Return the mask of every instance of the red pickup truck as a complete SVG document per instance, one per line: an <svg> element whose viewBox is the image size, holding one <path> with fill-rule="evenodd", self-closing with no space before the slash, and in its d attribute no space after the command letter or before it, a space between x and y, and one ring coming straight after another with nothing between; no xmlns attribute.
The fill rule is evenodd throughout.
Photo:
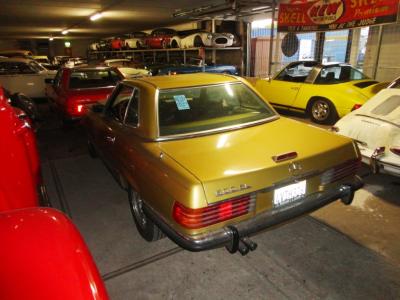
<svg viewBox="0 0 400 300"><path fill-rule="evenodd" d="M91 105L97 102L105 101L118 82L123 79L123 75L119 72L117 68L109 67L80 67L72 68L64 67L59 70L54 79L46 79L46 93L47 97L55 106L57 110L61 115L63 122L66 122L79 119L84 116Z"/></svg>

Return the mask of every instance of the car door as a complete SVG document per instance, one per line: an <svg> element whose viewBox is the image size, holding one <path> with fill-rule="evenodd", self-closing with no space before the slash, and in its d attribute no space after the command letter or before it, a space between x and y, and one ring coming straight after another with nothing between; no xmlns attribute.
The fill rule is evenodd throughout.
<svg viewBox="0 0 400 300"><path fill-rule="evenodd" d="M98 131L99 133L96 138L96 143L100 149L101 154L107 164L113 169L119 169L121 160L119 157L117 149L120 144L120 140L121 132L124 128L124 122L128 105L134 91L133 87L124 84L120 84L106 103L104 114L102 116L102 124Z"/></svg>
<svg viewBox="0 0 400 300"><path fill-rule="evenodd" d="M51 101L55 102L55 101L57 97L57 90L60 88L62 79L63 69L59 69L55 77L52 84L46 84L46 95Z"/></svg>

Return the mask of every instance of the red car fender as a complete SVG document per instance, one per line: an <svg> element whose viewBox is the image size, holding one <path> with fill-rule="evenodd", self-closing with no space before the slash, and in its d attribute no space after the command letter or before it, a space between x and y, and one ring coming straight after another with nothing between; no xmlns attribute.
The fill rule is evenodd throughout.
<svg viewBox="0 0 400 300"><path fill-rule="evenodd" d="M102 300L109 299L105 287L90 253L79 232L70 220L63 214L55 209L45 208L29 208L0 213L0 234L1 238L0 257L0 299L15 300L27 299L34 300L72 299L77 300Z"/></svg>
<svg viewBox="0 0 400 300"><path fill-rule="evenodd" d="M0 86L0 134L1 138L0 149L0 163L2 167L2 172L0 172L0 211L8 210L17 208L34 207L39 205L38 186L40 183L40 168L39 157L36 145L36 139L28 120L21 119L17 116L20 110L11 107L4 95L2 88Z"/></svg>

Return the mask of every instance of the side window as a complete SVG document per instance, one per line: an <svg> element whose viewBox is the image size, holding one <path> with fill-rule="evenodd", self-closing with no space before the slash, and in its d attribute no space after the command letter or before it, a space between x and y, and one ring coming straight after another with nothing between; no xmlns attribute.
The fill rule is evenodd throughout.
<svg viewBox="0 0 400 300"><path fill-rule="evenodd" d="M124 121L127 107L130 99L131 99L134 88L124 85L122 85L117 92L110 101L110 102L107 106L106 115L107 115L112 118L121 123Z"/></svg>
<svg viewBox="0 0 400 300"><path fill-rule="evenodd" d="M0 62L0 75L5 75L9 74L8 65L8 63L4 62Z"/></svg>
<svg viewBox="0 0 400 300"><path fill-rule="evenodd" d="M57 73L54 79L54 86L55 86L59 87L61 83L61 81L63 70L60 69Z"/></svg>
<svg viewBox="0 0 400 300"><path fill-rule="evenodd" d="M133 96L129 104L129 105L126 116L125 123L134 127L138 127L139 123L139 109L140 93L139 89L135 88L133 92Z"/></svg>
<svg viewBox="0 0 400 300"><path fill-rule="evenodd" d="M303 63L299 63L299 64L289 66L284 69L276 78L276 80L279 80L293 82L304 82L308 76L312 69L312 67L311 66L307 66Z"/></svg>
<svg viewBox="0 0 400 300"><path fill-rule="evenodd" d="M17 73L20 74L36 74L35 70L32 69L28 64L24 63L15 63L15 68L17 69Z"/></svg>

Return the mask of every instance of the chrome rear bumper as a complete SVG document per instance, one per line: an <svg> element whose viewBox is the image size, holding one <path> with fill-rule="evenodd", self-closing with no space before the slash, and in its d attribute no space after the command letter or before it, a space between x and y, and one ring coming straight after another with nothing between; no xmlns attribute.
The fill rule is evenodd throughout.
<svg viewBox="0 0 400 300"><path fill-rule="evenodd" d="M237 248L240 238L248 237L266 229L298 217L316 210L336 200L341 199L343 203L348 204L352 202L354 196L354 192L363 186L362 180L356 175L353 182L347 184L343 184L334 189L328 191L320 192L310 195L300 201L266 211L257 215L250 219L218 230L195 236L189 236L183 235L175 230L158 215L152 208L145 204L144 209L146 213L168 237L181 247L190 251L200 251L217 248L225 246L231 249Z"/></svg>

